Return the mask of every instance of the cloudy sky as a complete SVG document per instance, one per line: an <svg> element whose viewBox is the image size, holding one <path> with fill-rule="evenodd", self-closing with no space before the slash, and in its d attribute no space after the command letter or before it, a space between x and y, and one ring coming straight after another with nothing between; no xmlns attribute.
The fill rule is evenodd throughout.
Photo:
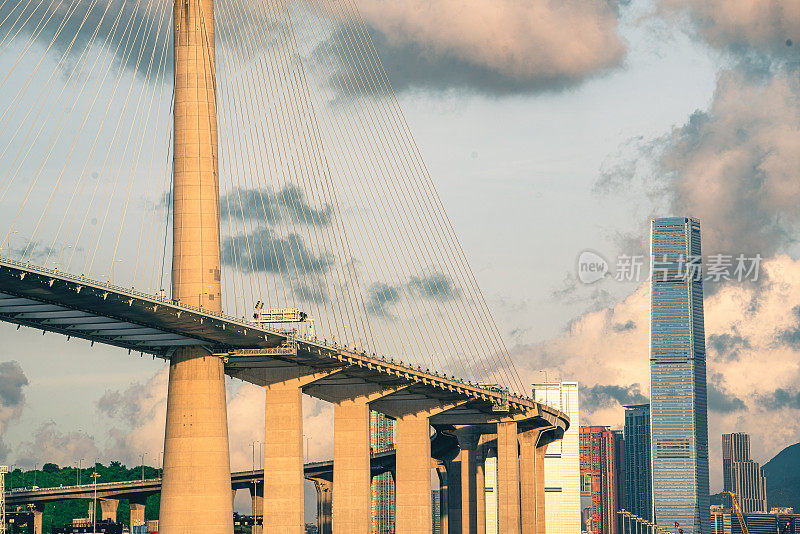
<svg viewBox="0 0 800 534"><path fill-rule="evenodd" d="M724 280L706 284L705 316L707 337L712 490L721 489L720 433L750 431L754 457L763 462L800 438L800 262L796 240L800 208L800 5L795 0L462 0L358 0L361 13L463 247L525 385L553 377L582 383L582 422L620 427L623 404L649 397L647 278L619 281L610 276L590 285L578 280L575 262L582 251L591 250L607 259L613 270L619 256L645 254L649 217L672 215L698 217L702 224L704 253L763 257L757 281ZM59 337L0 325L0 461L30 466L49 460L63 465L94 459L157 463L163 442L166 378L163 362ZM253 445L263 434L263 392L231 381L229 408L233 468L250 467ZM306 428L310 458L330 457L330 407L306 398ZM379 311L402 291L412 297L416 273L380 292ZM36 31L28 34L41 57L51 39L62 52L72 44ZM323 206L307 207L317 226L334 216ZM9 53L4 40L0 42L0 67L14 65ZM157 201L129 188L142 210ZM42 181L57 180L60 166L45 167ZM17 86L2 84L0 101L17 94ZM10 153L0 157L0 171L14 166ZM133 79L142 79L141 66L127 66ZM330 106L340 105L343 97L331 89ZM93 151L89 143L78 143L78 150ZM14 218L3 209L4 226ZM77 98L93 98L90 90Z"/></svg>

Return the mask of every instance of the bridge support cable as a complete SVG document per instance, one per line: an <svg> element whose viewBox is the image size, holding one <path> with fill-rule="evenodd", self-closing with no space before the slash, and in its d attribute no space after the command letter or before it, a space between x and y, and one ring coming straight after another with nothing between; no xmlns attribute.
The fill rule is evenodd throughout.
<svg viewBox="0 0 800 534"><path fill-rule="evenodd" d="M373 275L379 280L384 280L392 285L385 283L378 283L381 298L387 299L387 292L394 291L413 275L410 269L421 270L420 258L415 250L412 255L401 251L408 250L408 234L414 235L413 230L402 228L397 216L397 211L390 208L392 204L382 192L385 187L382 183L365 188L359 184L371 182L371 176L385 173L389 168L384 165L370 171L364 171L364 166L360 165L356 170L360 179L355 180L355 192L350 193L353 197L366 199L370 210L388 215L385 220L377 219L374 226L359 227L359 238L365 233L376 233L389 238L382 242L378 242L377 246L386 248L380 251L380 256L388 261L388 275L381 261L377 262L378 272ZM452 328L442 329L444 336L432 331L429 323L416 320L419 310L414 310L413 302L406 303L406 299L400 299L397 305L401 310L399 317L416 318L412 324L406 325L403 321L395 320L395 324L400 323L402 328L401 339L408 339L410 330L417 346L400 350L406 352L432 353L437 361L426 361L425 365L438 369L453 367L463 376L468 376L463 366L442 343L445 338L454 345ZM374 153L365 157L364 147L370 147L371 143L366 139L358 139L353 143L353 136L346 130L357 131L358 126L353 129L353 116L358 117L357 112L353 114L352 99L348 98L345 102L348 107L347 120L343 129L333 128L337 138L337 142L345 146L352 156L346 154L344 159L360 162L382 162L381 155ZM404 257L415 258L416 267L407 268L395 259ZM422 315L432 315L432 309L429 302L423 302ZM454 319L445 315L441 319L446 322L450 322ZM445 364L441 361L440 357L448 357L451 361ZM352 83L351 73L348 73L348 90ZM340 76L339 83L343 92L345 89ZM337 177L349 188L348 181ZM371 311L374 315L378 315L373 304ZM354 143L358 150L353 153ZM313 95L319 101L318 93Z"/></svg>
<svg viewBox="0 0 800 534"><path fill-rule="evenodd" d="M380 183L371 188L378 192L378 201L381 205L380 210L392 214L396 221L394 228L389 229L390 235L396 234L401 236L401 247L408 249L409 243L406 239L408 235L417 235L421 233L419 225L415 225L403 214L412 211L401 206L392 207L393 201L386 202L380 193L384 189L390 189L390 198L402 199L409 196L408 192L400 190L395 194L391 194L391 183ZM328 52L347 57L346 79L338 75L340 92L346 92L348 103L363 96L352 92L360 90L364 84L362 73L363 69L355 66L350 53L345 52L350 45L335 39L335 52ZM449 312L441 314L443 321L450 323L448 328L443 329L451 347L456 347L460 354L468 355L474 352L473 347L464 348L465 339L468 346L471 340L469 336L459 335L458 329L454 327L453 321L464 323L463 319ZM380 168L367 173L363 179L367 180L372 174L379 175L389 172L397 173L397 163L394 158L390 159L386 157L387 149L384 145L368 154L367 161L381 161L389 159L388 163ZM422 281L422 290L440 298L439 277L432 277L435 283L431 285L429 277L416 277ZM415 263L408 268L412 269L423 270L426 264L431 265L430 259L420 259L420 248L413 247L409 257L415 258ZM351 130L363 136L363 128L381 129L375 127L375 114L370 112L361 124ZM457 369L461 366L460 373L465 372L460 358L456 358L448 365ZM370 147L373 143L363 137L357 141L358 146ZM433 315L429 306L423 306L422 315ZM355 109L350 113L359 120L359 110ZM378 139L386 139L386 135L379 132ZM370 108L370 103L368 99L364 107ZM401 276L413 276L401 271ZM430 340L430 333L422 333ZM419 241L426 241L424 234Z"/></svg>
<svg viewBox="0 0 800 534"><path fill-rule="evenodd" d="M372 71L377 73L378 85L382 90L383 97L389 100L395 123L399 128L399 136L404 146L409 148L409 158L417 170L411 176L420 179L425 199L434 208L425 212L433 211L436 221L432 227L440 232L444 232L444 238L440 235L439 240L450 252L457 267L457 272L468 275L463 283L469 292L469 298L479 305L479 310L482 317L476 324L482 328L486 322L493 327L493 339L499 342L495 347L504 357L504 367L510 363L507 352L481 292L476 283L460 244L447 217L440 199L431 179L398 101L389 83L387 76L362 17L354 1L349 1L351 18L357 26L355 33L360 43L366 41L361 46L369 60ZM518 386L524 388L513 366L511 370Z"/></svg>
<svg viewBox="0 0 800 534"><path fill-rule="evenodd" d="M379 157L380 157L380 156L379 155ZM410 211L410 210L409 209L409 211Z"/></svg>
<svg viewBox="0 0 800 534"><path fill-rule="evenodd" d="M125 42L125 46L122 52L122 58L115 77L114 88L111 95L116 95L117 90L120 86L120 81L124 70L129 63L134 47L141 46L137 43L146 41L151 33L154 24L159 18L163 21L163 13L166 9L165 3L161 3L162 13L161 17L154 17L154 21L149 21L147 28L143 33L142 29L145 24L146 20L142 19L138 25L131 25L129 20L123 33L123 38ZM37 233L41 230L41 225L38 225L31 240L32 246L30 250L25 249L29 258L33 255L37 237ZM55 187L51 194L51 202L59 188L62 179L67 168L65 164L61 171ZM120 126L122 122L122 116L118 121L112 137L112 147L116 146L113 140L117 138L120 134L121 130ZM84 167L84 174L89 170L92 161L91 156L94 152L94 148L90 153L90 157L87 161ZM110 100L105 112L103 121L101 121L101 125L105 123L105 118L108 117L113 97ZM145 13L149 14L154 12L152 1L148 3ZM50 207L49 203L43 212L43 216L40 221L46 220ZM114 33L118 26L115 26L112 31L106 39L108 42L112 42ZM124 106L127 110L127 101L129 103L132 86L128 91ZM110 183L112 172L105 173L109 175L106 184ZM119 44L117 50L111 55L113 59L119 52ZM110 72L111 63L103 76L107 76ZM96 147L99 137L99 131L93 144ZM139 9L139 2L134 9L134 13L138 13ZM127 137L129 138L134 128L129 128ZM75 147L75 142L69 152L71 157ZM138 59L136 69L141 63L141 59ZM86 118L84 118L81 128L86 124ZM115 180L117 182L120 170L116 174ZM107 151L106 162L108 162L108 154L113 151ZM136 29L136 34L134 35L133 31L134 26ZM78 134L76 141L81 137ZM50 253L54 252L51 247ZM108 166L104 163L103 167ZM105 186L107 191L108 185ZM123 116L127 115L123 112ZM112 152L116 153L116 149ZM70 161L68 157L67 163ZM106 210L106 218L108 211ZM102 132L102 125L100 130ZM114 160L112 158L112 165ZM119 13L118 18L119 21Z"/></svg>
<svg viewBox="0 0 800 534"><path fill-rule="evenodd" d="M277 329L327 341L462 380L526 392L415 142L368 29L354 1L219 0L213 31L197 36L218 53L201 58L215 64L208 82L217 88L208 121L217 125L214 136L218 202L199 202L200 209L219 215L215 226L219 241L218 268L201 259L201 267L214 270L221 286L212 306L204 291L182 291L183 275L179 268L167 295L187 305L213 309L222 303L237 316L247 317L258 301L268 307L300 309L314 319L315 333L300 324L281 324ZM21 52L21 58L43 47L42 61L25 70L17 60L0 75L20 89L0 113L0 149L15 155L0 167L0 203L11 206L0 217L8 232L0 252L44 265L156 293L166 286L155 282L166 248L180 256L183 227L169 212L197 199L170 193L169 159L184 157L168 148L181 142L169 124L180 116L180 98L169 91L171 21L168 0L0 0L0 53ZM55 67L43 60L52 49L59 50ZM44 86L29 96L26 88L42 81ZM27 98L38 104L23 110Z"/></svg>

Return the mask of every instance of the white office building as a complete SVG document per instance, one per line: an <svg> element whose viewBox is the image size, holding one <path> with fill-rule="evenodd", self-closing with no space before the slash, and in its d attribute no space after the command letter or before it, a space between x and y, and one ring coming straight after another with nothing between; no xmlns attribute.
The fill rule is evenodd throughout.
<svg viewBox="0 0 800 534"><path fill-rule="evenodd" d="M497 481L497 458L495 450L491 450L484 461L485 483L484 482L485 494L485 506L486 534L499 534L499 521L498 506L499 508Z"/></svg>
<svg viewBox="0 0 800 534"><path fill-rule="evenodd" d="M581 528L580 477L579 432L580 425L579 416L578 382L573 382L538 383L533 385L533 396L536 401L553 407L565 413L570 419L570 425L563 438L548 445L545 456L545 526L547 534L580 534Z"/></svg>

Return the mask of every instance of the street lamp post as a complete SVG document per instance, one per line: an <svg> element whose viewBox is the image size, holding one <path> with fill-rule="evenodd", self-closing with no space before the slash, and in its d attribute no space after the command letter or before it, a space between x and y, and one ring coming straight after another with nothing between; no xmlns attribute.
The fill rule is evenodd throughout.
<svg viewBox="0 0 800 534"><path fill-rule="evenodd" d="M91 476L94 480L94 496L92 508L93 531L92 532L96 534L96 519L97 513L96 509L97 501L97 489L96 485L97 483L97 479L100 475L95 471L94 471Z"/></svg>
<svg viewBox="0 0 800 534"><path fill-rule="evenodd" d="M147 453L143 453L141 456L141 480L144 481L144 458L146 454Z"/></svg>

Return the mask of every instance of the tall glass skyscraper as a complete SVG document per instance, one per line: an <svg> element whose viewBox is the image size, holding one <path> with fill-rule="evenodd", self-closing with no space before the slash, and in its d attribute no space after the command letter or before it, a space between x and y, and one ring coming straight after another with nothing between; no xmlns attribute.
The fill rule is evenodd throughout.
<svg viewBox="0 0 800 534"><path fill-rule="evenodd" d="M624 506L629 512L650 521L652 512L652 497L650 430L650 404L645 404L625 406L624 440L625 446L625 502Z"/></svg>
<svg viewBox="0 0 800 534"><path fill-rule="evenodd" d="M659 218L651 220L651 323L650 358L651 380L651 428L653 503L654 519L659 526L673 531L676 523L686 534L711 534L709 503L706 357L704 329L700 222L692 218Z"/></svg>
<svg viewBox="0 0 800 534"><path fill-rule="evenodd" d="M759 463L753 461L750 456L750 438L748 434L742 433L722 434L723 482L723 503L729 510L732 506L732 501L728 492L732 492L736 494L737 501L743 513L767 513L766 482L762 469Z"/></svg>

